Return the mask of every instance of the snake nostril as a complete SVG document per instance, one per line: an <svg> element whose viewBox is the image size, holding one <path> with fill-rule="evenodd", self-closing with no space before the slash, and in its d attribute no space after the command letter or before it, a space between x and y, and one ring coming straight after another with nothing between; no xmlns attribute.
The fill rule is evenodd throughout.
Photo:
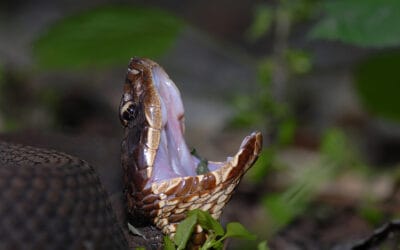
<svg viewBox="0 0 400 250"><path fill-rule="evenodd" d="M122 116L123 120L129 120L129 113L125 111Z"/></svg>

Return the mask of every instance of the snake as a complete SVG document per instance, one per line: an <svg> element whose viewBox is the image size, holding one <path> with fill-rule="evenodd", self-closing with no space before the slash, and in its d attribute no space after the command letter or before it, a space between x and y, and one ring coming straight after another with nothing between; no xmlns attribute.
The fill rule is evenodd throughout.
<svg viewBox="0 0 400 250"><path fill-rule="evenodd" d="M124 131L121 146L121 161L123 176L125 204L127 220L134 225L153 225L166 235L173 238L181 221L185 218L190 210L199 209L209 212L213 218L218 219L244 174L255 163L262 149L262 133L254 132L245 137L236 154L227 158L225 162L207 161L192 152L187 145L184 138L185 129L183 104L179 90L161 66L150 59L134 57L129 62L119 108L119 116ZM58 151L0 141L0 249L129 249L125 225L118 222L109 198L94 168L85 161L76 157ZM193 235L193 245L203 243L207 237L207 232L198 225Z"/></svg>

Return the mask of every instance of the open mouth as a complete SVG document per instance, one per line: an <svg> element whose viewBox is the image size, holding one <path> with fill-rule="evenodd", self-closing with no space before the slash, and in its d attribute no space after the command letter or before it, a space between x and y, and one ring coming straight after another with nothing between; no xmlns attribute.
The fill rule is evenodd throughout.
<svg viewBox="0 0 400 250"><path fill-rule="evenodd" d="M185 126L184 123L184 110L179 91L173 82L169 78L165 72L159 67L153 67L152 69L153 81L160 99L163 118L162 121L162 127L158 150L155 158L154 165L155 170L151 177L150 182L156 182L162 180L178 177L193 176L198 174L200 165L201 163L206 164L209 171L213 171L222 166L224 163L210 162L203 162L191 152L186 144L184 137Z"/></svg>
<svg viewBox="0 0 400 250"><path fill-rule="evenodd" d="M126 136L127 154L133 155L134 167L136 172L140 172L139 177L143 179L140 188L146 188L155 183L175 178L193 176L214 172L227 165L235 167L238 163L238 157L242 154L251 154L252 158L260 152L261 145L256 150L251 145L253 152L247 152L249 141L256 140L260 145L261 143L261 133L254 133L246 137L242 143L237 154L233 157L228 157L225 162L208 162L194 154L189 149L184 139L184 110L179 90L162 68L151 60L135 58L131 60L124 89L125 91L120 106L120 114L121 120L126 127ZM247 165L248 169L252 164L242 163Z"/></svg>

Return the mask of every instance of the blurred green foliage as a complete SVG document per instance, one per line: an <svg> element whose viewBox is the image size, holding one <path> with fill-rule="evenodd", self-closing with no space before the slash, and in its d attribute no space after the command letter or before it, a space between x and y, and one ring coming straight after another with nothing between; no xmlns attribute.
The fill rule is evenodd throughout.
<svg viewBox="0 0 400 250"><path fill-rule="evenodd" d="M368 111L375 115L394 121L400 122L400 101L399 97L400 89L400 76L399 72L400 58L400 51L389 51L391 52L376 55L371 57L359 64L355 71L355 84L362 102Z"/></svg>
<svg viewBox="0 0 400 250"><path fill-rule="evenodd" d="M78 126L95 117L99 108L95 95L86 95L81 90L74 94L74 86L70 87L71 91L66 91L57 84L43 88L36 88L33 82L26 80L27 75L35 74L35 70L72 70L101 69L118 65L125 65L131 56L141 56L155 58L159 57L172 48L184 26L184 22L172 14L162 10L148 7L140 7L133 5L106 5L70 15L54 22L37 34L37 39L33 43L31 51L34 59L33 67L16 68L12 63L7 63L7 67L0 71L0 130L8 131L35 126L39 126L44 128L71 129ZM83 105L74 100L83 101L94 105ZM78 106L78 112L68 112ZM24 105L20 105L20 100L24 100ZM35 79L34 75L28 79Z"/></svg>
<svg viewBox="0 0 400 250"><path fill-rule="evenodd" d="M277 230L285 226L289 223L297 216L306 210L315 196L324 184L333 179L345 168L348 168L357 163L355 159L356 155L351 146L344 133L337 129L331 129L326 132L321 141L320 149L321 155L321 159L315 165L307 166L294 170L298 173L296 178L292 180L289 187L281 192L265 196L263 200L264 205L273 222L273 230Z"/></svg>
<svg viewBox="0 0 400 250"><path fill-rule="evenodd" d="M332 40L337 40L358 46L383 47L398 45L400 41L400 30L396 27L400 20L400 2L392 0L378 1L371 0L363 1L352 0L348 1L334 1L324 0L318 1L298 0L292 1L280 0L276 5L262 4L254 13L253 22L246 34L248 39L252 41L259 39L267 34L274 27L273 37L279 35L280 22L289 22L289 27L306 20L318 20L309 33L309 37ZM307 50L294 49L289 45L283 50L281 59L275 55L268 55L260 59L258 65L258 71L259 91L251 96L238 97L234 102L238 112L231 123L236 127L249 126L264 127L265 132L271 135L272 140L268 142L268 148L263 150L261 157L250 173L253 180L261 181L269 172L279 168L279 163L275 159L276 153L291 142L296 131L296 120L292 115L291 106L276 100L272 93L275 69L281 67L288 78L312 71L313 58ZM396 95L400 92L400 79L395 69L400 63L400 53L391 51L390 54L374 56L365 61L356 68L355 80L360 99L370 112L379 116L399 121L400 117L400 104ZM331 151L341 149L340 145L333 143ZM290 39L290 33L285 39ZM283 12L286 19L282 19ZM329 150L322 147L322 151ZM337 152L341 154L346 152Z"/></svg>
<svg viewBox="0 0 400 250"><path fill-rule="evenodd" d="M374 0L367 0L361 1L357 0L335 1L324 0L323 2L322 9L324 13L323 19L319 21L311 31L309 35L313 38L320 38L330 40L336 40L353 45L367 47L380 47L395 46L400 44L400 31L399 27L400 19L400 1L396 0L384 0L380 1Z"/></svg>
<svg viewBox="0 0 400 250"><path fill-rule="evenodd" d="M39 67L49 69L77 69L89 67L101 67L118 64L125 64L128 56L133 56L158 57L167 51L173 44L183 26L183 22L168 12L152 8L125 6L107 6L71 16L56 23L45 32L34 44L33 51Z"/></svg>
<svg viewBox="0 0 400 250"><path fill-rule="evenodd" d="M400 44L400 30L397 26L400 21L400 1L394 0L377 1L373 0L360 1L356 0L342 1L328 1L296 0L292 1L280 0L276 5L262 4L258 5L254 12L253 22L246 33L247 38L251 41L257 40L264 36L274 27L280 27L279 22L290 22L289 28L302 21L314 19L323 15L316 23L309 33L309 37L332 40L337 40L359 46L380 47L394 46ZM275 67L282 67L274 56L268 56L261 58L258 65L260 89L255 96L247 97L239 97L234 101L238 111L231 123L236 126L263 126L268 130L272 121L273 125L280 129L279 123L290 117L290 109L275 100L271 93L273 75ZM400 113L396 99L392 97L398 92L399 84L398 77L391 72L398 64L397 56L392 55L381 58L375 58L374 62L370 61L361 65L357 72L357 86L363 101L371 111L388 117L397 119ZM286 65L286 74L290 76L308 73L312 70L312 58L307 51L287 47L284 51L284 65ZM282 20L280 16L284 12L286 19ZM279 29L273 34L277 36Z"/></svg>
<svg viewBox="0 0 400 250"><path fill-rule="evenodd" d="M273 95L272 90L276 71L281 69L290 76L294 76L307 73L312 69L312 62L310 54L306 51L287 47L277 55L269 55L259 59L257 66L259 90L251 96L245 96L241 95L235 98L234 103L237 111L230 124L235 127L246 127L251 126L262 127L267 134L271 135L272 141L268 141L268 148L264 149L259 159L251 170L249 174L252 180L261 181L272 170L276 170L277 163L275 159L276 154L279 150L292 142L296 129L297 124L287 103L278 102ZM280 31L276 28L287 22L291 23L289 27L295 23L309 18L313 16L318 8L317 1L307 0L283 1L276 5L261 4L257 5L254 14L253 22L246 33L247 39L252 42L254 42L267 34L274 27L274 35L277 36ZM277 59L279 56L283 60Z"/></svg>
<svg viewBox="0 0 400 250"><path fill-rule="evenodd" d="M258 65L258 80L260 87L256 95L250 97L240 96L235 99L235 105L238 111L231 124L237 127L250 126L254 125L269 128L271 124L274 126L282 122L282 127L287 124L286 119L291 119L290 111L285 104L276 102L271 92L271 88L274 72L277 67L282 67L274 56L267 56L260 59ZM303 20L308 19L314 15L319 6L315 0L295 0L289 1L281 0L278 5L258 4L254 10L254 16L253 21L246 33L247 40L254 42L267 34L272 27L280 27L280 22L296 23ZM290 48L285 48L282 55L284 63L287 67L287 74L292 75L303 74L308 72L312 69L311 56L306 51ZM278 34L279 30L276 29L273 31Z"/></svg>
<svg viewBox="0 0 400 250"><path fill-rule="evenodd" d="M246 34L248 41L253 42L268 34L274 37L285 35L279 28L286 27L289 34L273 41L281 43L282 39L286 39L287 47L275 46L272 54L260 58L258 65L258 73L259 91L250 97L238 97L235 102L238 112L231 123L236 126L262 126L271 139L263 150L259 159L248 175L254 180L260 183L269 174L275 171L296 171L296 177L288 181L287 187L280 191L264 196L261 201L272 221L272 233L290 223L295 217L305 212L324 184L335 178L344 170L355 170L363 176L370 174L370 169L365 167L356 149L352 147L344 132L338 129L327 130L321 139L319 151L321 158L316 164L296 169L290 169L279 161L277 155L285 146L290 145L296 132L297 122L291 111L290 104L277 99L272 92L276 79L276 69L285 74L286 82L290 83L289 78L310 72L313 65L313 58L308 51L291 47L289 42L291 27L304 20L318 20L307 36L317 39L336 40L353 45L365 47L388 47L400 44L400 31L397 26L400 21L400 1L379 1L369 0L331 1L327 0L317 1L298 0L292 1L281 0L275 5L264 4L254 12L254 20ZM372 56L360 64L355 71L355 83L362 102L370 112L376 115L394 120L400 121L400 105L397 96L400 91L400 78L396 71L400 61L400 52L391 50L389 53ZM365 204L360 207L360 215L368 221L375 224L381 221L383 214L371 204Z"/></svg>

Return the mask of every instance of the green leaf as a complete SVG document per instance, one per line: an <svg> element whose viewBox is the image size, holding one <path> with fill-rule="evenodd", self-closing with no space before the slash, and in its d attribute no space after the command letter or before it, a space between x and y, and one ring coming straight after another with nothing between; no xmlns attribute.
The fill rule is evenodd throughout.
<svg viewBox="0 0 400 250"><path fill-rule="evenodd" d="M265 4L260 4L255 7L253 22L247 31L246 35L249 40L253 42L257 40L261 37L267 33L271 26L273 18L273 12L271 8L267 5Z"/></svg>
<svg viewBox="0 0 400 250"><path fill-rule="evenodd" d="M189 211L188 215L196 214L198 223L203 229L208 230L212 230L215 234L216 236L220 236L224 234L224 230L223 228L218 221L217 221L207 212L203 211L199 209L194 209L196 210Z"/></svg>
<svg viewBox="0 0 400 250"><path fill-rule="evenodd" d="M232 222L227 224L226 233L222 238L221 241L226 238L231 237L236 238L240 238L250 240L255 240L256 238L256 236L248 231L243 225L237 222Z"/></svg>
<svg viewBox="0 0 400 250"><path fill-rule="evenodd" d="M325 0L323 7L326 16L314 26L309 35L313 38L319 38L331 40L336 40L355 45L366 47L382 47L395 46L400 44L400 29L397 27L400 22L400 1L396 0L384 0L380 1L374 0L367 0L361 1L357 0L335 1L331 1Z"/></svg>
<svg viewBox="0 0 400 250"><path fill-rule="evenodd" d="M164 236L164 250L175 250L176 248L174 243L168 236Z"/></svg>
<svg viewBox="0 0 400 250"><path fill-rule="evenodd" d="M270 249L267 244L267 242L265 239L264 241L260 242L257 247L257 250L270 250Z"/></svg>
<svg viewBox="0 0 400 250"><path fill-rule="evenodd" d="M301 50L295 50L291 49L286 51L286 56L288 63L288 65L293 73L298 74L303 74L308 73L311 69L312 65L311 64L311 59L310 54L306 52Z"/></svg>
<svg viewBox="0 0 400 250"><path fill-rule="evenodd" d="M167 51L174 43L179 32L183 26L181 21L171 14L167 12L152 8L121 6L108 6L78 14L68 17L56 23L52 26L43 34L39 38L34 44L34 56L38 63L39 67L54 69L66 68L77 69L91 67L100 67L125 64L131 56L158 57Z"/></svg>
<svg viewBox="0 0 400 250"><path fill-rule="evenodd" d="M195 226L197 222L198 216L197 218L197 213L190 213L185 219L178 224L177 231L174 238L175 244L178 246L178 250L183 249L185 249L188 241L192 234Z"/></svg>
<svg viewBox="0 0 400 250"><path fill-rule="evenodd" d="M368 111L374 115L393 121L400 122L400 101L399 97L400 89L400 76L398 68L400 64L400 51L392 51L390 52L374 56L361 63L357 68L355 72L355 80L356 88L362 103Z"/></svg>

